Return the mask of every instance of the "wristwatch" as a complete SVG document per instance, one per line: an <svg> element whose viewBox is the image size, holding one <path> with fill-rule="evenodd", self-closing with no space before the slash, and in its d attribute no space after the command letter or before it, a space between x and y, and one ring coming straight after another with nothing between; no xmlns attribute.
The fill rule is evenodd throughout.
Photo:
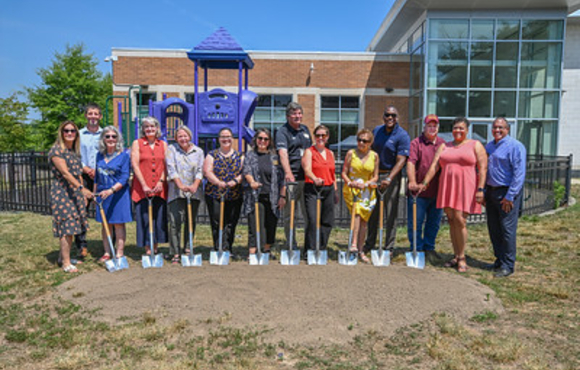
<svg viewBox="0 0 580 370"><path fill-rule="evenodd" d="M484 188L478 188L477 191L479 192L481 192L479 191L484 192Z"/></svg>
<svg viewBox="0 0 580 370"><path fill-rule="evenodd" d="M77 190L81 191L84 187L82 184L78 186L80 187L77 188Z"/></svg>

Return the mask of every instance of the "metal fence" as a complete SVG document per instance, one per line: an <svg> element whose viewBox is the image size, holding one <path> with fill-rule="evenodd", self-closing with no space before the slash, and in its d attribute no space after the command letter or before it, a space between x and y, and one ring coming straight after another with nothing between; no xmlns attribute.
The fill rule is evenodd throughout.
<svg viewBox="0 0 580 370"><path fill-rule="evenodd" d="M25 211L43 214L50 214L50 189L52 177L49 167L47 152L25 152L23 153L0 153L0 211ZM569 202L572 170L572 156L564 157L528 157L522 210L522 214L529 215L541 213ZM342 198L342 184L340 177L341 163L337 163L337 177L339 187L340 201L335 210L335 224L340 227L349 227L350 217L346 206ZM406 178L404 174L402 189L400 196L397 225L401 226L406 224L407 216L406 200L404 192ZM209 219L206 208L204 204L199 207L198 223L208 223ZM485 220L485 214L469 216L469 222L481 222ZM298 212L296 222L299 227L303 225L303 216ZM90 216L94 216L94 206L89 209Z"/></svg>

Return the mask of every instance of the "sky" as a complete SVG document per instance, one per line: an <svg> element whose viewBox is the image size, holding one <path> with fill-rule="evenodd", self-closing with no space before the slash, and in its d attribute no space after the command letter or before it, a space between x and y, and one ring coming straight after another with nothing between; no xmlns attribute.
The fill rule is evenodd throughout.
<svg viewBox="0 0 580 370"><path fill-rule="evenodd" d="M38 69L50 67L56 52L65 52L67 44L84 43L87 52L94 54L99 62L98 68L104 73L111 71L111 66L103 60L110 55L113 47L164 49L191 49L220 27L225 27L245 50L276 51L364 51L377 31L395 0L367 0L359 2L351 0L322 1L308 0L281 1L277 0L212 0L208 1L160 0L99 0L0 0L0 98L5 98L13 92L39 85Z"/></svg>

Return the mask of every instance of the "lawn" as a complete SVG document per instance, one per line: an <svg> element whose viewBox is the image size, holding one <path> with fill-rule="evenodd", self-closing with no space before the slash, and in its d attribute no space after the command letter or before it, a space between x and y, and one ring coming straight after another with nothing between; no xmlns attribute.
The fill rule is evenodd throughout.
<svg viewBox="0 0 580 370"><path fill-rule="evenodd" d="M206 336L193 335L191 328L197 323L177 319L170 325L160 324L153 315L144 315L140 320L109 325L93 319L99 314L57 297L56 287L75 276L63 273L55 264L58 243L50 233L51 217L25 213L0 213L0 365L0 369L272 369L569 369L580 369L580 293L580 204L553 215L544 217L533 216L521 219L518 236L518 258L516 274L506 279L493 279L489 272L473 267L465 275L492 288L503 302L506 313L483 312L466 322L459 322L444 312L435 313L429 320L403 328L389 338L376 331L370 331L346 345L304 346L282 342L268 343L262 331L229 328L227 317L218 317L210 323L215 328ZM467 254L471 261L493 261L485 225L471 225ZM101 248L98 224L92 222L89 236L91 252L97 257ZM443 226L437 242L444 253L450 253L448 229ZM335 230L333 238L344 244L349 236L347 230ZM90 260L81 267L83 274L103 267ZM130 236L127 254L137 259L141 252L132 245ZM405 229L398 232L398 246L407 245ZM580 186L572 189L577 198L580 193ZM246 229L240 228L242 240L246 238ZM393 262L404 264L402 254ZM209 245L209 240L200 239L197 243ZM135 235L131 224L127 235Z"/></svg>

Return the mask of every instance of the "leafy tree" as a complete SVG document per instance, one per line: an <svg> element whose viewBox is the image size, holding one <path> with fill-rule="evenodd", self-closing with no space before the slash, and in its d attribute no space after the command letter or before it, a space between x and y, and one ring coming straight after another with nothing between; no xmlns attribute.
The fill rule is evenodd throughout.
<svg viewBox="0 0 580 370"><path fill-rule="evenodd" d="M54 142L59 124L65 120L72 120L80 126L85 125L84 108L89 102L94 102L104 107L107 96L112 94L112 87L110 75L104 76L97 68L98 62L93 54L86 53L84 44L80 43L72 46L67 45L65 53L56 53L51 66L47 68L42 68L37 71L42 81L41 85L26 89L30 103L40 112L44 147L50 146Z"/></svg>
<svg viewBox="0 0 580 370"><path fill-rule="evenodd" d="M30 149L32 145L32 141L30 135L32 131L29 126L25 123L28 113L28 103L18 101L17 93L14 93L6 98L0 98L0 152L15 152Z"/></svg>

